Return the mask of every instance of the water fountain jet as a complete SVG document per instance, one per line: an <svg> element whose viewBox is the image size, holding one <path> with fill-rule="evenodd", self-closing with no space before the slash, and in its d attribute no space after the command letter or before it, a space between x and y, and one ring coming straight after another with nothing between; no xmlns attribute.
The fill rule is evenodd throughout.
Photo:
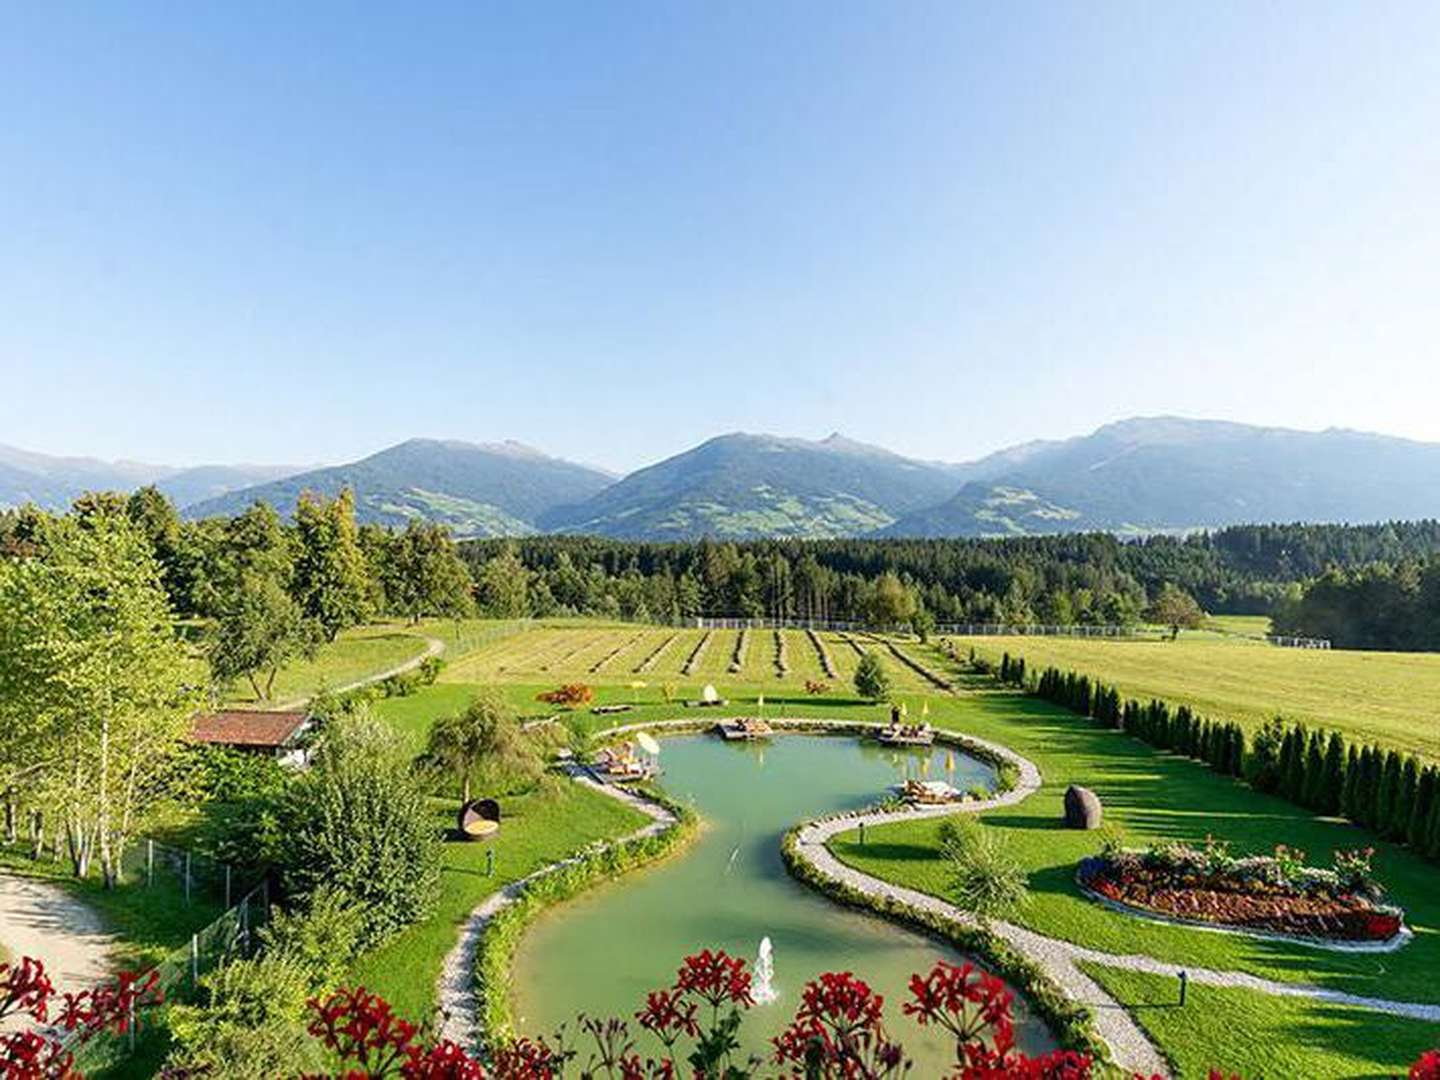
<svg viewBox="0 0 1440 1080"><path fill-rule="evenodd" d="M772 1003L778 999L778 994L773 986L773 950L770 937L766 936L761 940L757 957L754 967L754 978L752 982L752 998L757 1005Z"/></svg>

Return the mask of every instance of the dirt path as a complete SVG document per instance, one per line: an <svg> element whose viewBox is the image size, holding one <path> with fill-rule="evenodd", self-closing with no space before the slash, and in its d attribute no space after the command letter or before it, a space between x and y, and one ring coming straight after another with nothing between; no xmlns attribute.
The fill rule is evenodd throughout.
<svg viewBox="0 0 1440 1080"><path fill-rule="evenodd" d="M358 680L328 689L330 693L341 694L382 681L393 676L401 675L416 669L427 659L442 656L446 649L446 644L442 639L426 635L422 637L426 644L426 650L415 657L401 664ZM312 699L312 695L293 699L270 707L278 712L299 709L305 705Z"/></svg>
<svg viewBox="0 0 1440 1080"><path fill-rule="evenodd" d="M41 960L58 990L72 992L88 988L103 980L110 972L111 953L114 941L95 912L58 885L37 879L0 872L0 938L15 960L29 955ZM12 1017L11 1029L26 1026L18 1017Z"/></svg>

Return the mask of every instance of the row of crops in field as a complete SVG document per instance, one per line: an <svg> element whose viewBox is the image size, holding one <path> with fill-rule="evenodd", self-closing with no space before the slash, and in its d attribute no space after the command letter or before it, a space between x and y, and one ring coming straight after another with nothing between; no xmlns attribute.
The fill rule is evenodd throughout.
<svg viewBox="0 0 1440 1080"><path fill-rule="evenodd" d="M885 661L898 688L909 690L933 689L920 674L896 658L884 642L864 636L797 630L709 630L578 623L542 624L494 644L449 667L444 674L445 681L474 683L493 680L535 682L571 680L597 682L656 681L802 685L808 681L829 683L837 689L848 689L861 654L874 649Z"/></svg>

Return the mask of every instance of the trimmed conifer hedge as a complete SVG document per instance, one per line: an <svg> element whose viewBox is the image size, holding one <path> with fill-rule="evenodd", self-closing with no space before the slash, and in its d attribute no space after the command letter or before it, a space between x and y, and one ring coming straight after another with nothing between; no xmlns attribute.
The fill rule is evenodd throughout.
<svg viewBox="0 0 1440 1080"><path fill-rule="evenodd" d="M1240 724L1198 717L1188 706L1122 698L1117 688L1053 666L1035 674L1022 657L1013 657L1006 651L998 667L971 661L978 670L1110 728L1124 731L1154 746L1205 762L1217 772L1246 781L1257 790L1276 795L1321 814L1342 816L1426 857L1440 861L1440 766L1394 749L1351 742L1340 732L1314 729L1276 717L1248 739Z"/></svg>

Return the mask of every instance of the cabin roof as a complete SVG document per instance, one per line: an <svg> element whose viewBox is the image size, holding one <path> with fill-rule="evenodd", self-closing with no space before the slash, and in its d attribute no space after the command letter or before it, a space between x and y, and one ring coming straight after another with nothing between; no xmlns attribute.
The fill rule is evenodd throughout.
<svg viewBox="0 0 1440 1080"><path fill-rule="evenodd" d="M229 710L198 715L193 722L192 737L197 742L215 745L280 748L289 745L309 719L307 713L296 711L266 711Z"/></svg>

